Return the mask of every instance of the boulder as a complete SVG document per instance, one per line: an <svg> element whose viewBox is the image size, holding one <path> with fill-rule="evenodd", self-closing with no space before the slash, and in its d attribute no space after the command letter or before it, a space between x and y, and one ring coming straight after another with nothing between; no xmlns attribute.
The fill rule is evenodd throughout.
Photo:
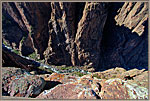
<svg viewBox="0 0 150 101"><path fill-rule="evenodd" d="M80 77L71 76L63 74L54 73L50 74L38 75L43 78L44 78L45 81L52 81L59 82L63 84L71 82L76 82L79 78Z"/></svg>
<svg viewBox="0 0 150 101"><path fill-rule="evenodd" d="M138 86L137 84L131 83L128 82L117 78L115 79L110 79L103 82L101 82L101 87L102 85L101 92L100 91L99 96L103 99L148 99L148 89L143 87Z"/></svg>
<svg viewBox="0 0 150 101"><path fill-rule="evenodd" d="M56 74L52 74L52 76L50 76L52 81L55 80L55 81L59 80L62 81L63 84L60 84L56 86L55 87L48 90L43 91L38 97L37 95L37 98L52 99L97 99L100 97L97 94L98 91L99 93L99 87L100 89L99 82L101 82L101 80L94 78L93 78L89 75L82 76L82 77L66 76L66 78L64 77L66 79L60 79L59 75L60 76L62 75L58 74L54 73Z"/></svg>
<svg viewBox="0 0 150 101"><path fill-rule="evenodd" d="M3 92L7 92L7 95L11 96L22 97L34 97L41 93L41 92L43 89L45 85L45 83L44 79L34 75L32 75L28 72L24 71L26 70L22 70L18 68L7 67L9 68L2 68L2 86Z"/></svg>
<svg viewBox="0 0 150 101"><path fill-rule="evenodd" d="M125 72L121 74L121 77L125 79L133 79L133 77L140 75L146 70L144 69L140 70L136 69L132 69L130 70Z"/></svg>
<svg viewBox="0 0 150 101"><path fill-rule="evenodd" d="M149 76L148 78L149 71L146 71L134 77L133 78L132 80L128 80L129 82L134 83L135 83L140 86L144 87L148 89L149 87L148 88L149 82L148 84L149 81L148 80Z"/></svg>
<svg viewBox="0 0 150 101"><path fill-rule="evenodd" d="M45 99L96 99L96 97L92 91L92 89L84 89L84 87L82 85L78 84L69 83L67 84L57 85L57 86L49 90L46 90L42 92L39 96L36 97L42 99L44 98Z"/></svg>

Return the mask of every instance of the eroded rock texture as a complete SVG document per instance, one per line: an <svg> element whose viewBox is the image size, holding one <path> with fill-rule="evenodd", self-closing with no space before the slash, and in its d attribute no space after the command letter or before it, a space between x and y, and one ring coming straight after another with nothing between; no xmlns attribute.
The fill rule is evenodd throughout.
<svg viewBox="0 0 150 101"><path fill-rule="evenodd" d="M97 78L92 76L93 75L85 75L81 77L78 77L78 78L73 76L73 78L71 82L71 77L65 75L61 77L59 76L63 74L59 74L55 73L56 74L52 74L47 78L44 79L47 80L54 80L62 82L62 84L60 84L48 90L44 90L37 98L46 99L148 99L148 89L143 86L145 85L142 85L140 86L135 83L124 80L118 78L100 79ZM119 69L121 70L123 68L116 68L116 70ZM141 82L141 79L139 79L139 82ZM110 71L112 70L107 70L107 72ZM142 76L141 74L138 75ZM57 80L56 78L57 76ZM76 80L74 79L76 78ZM147 83L148 85L148 82Z"/></svg>
<svg viewBox="0 0 150 101"><path fill-rule="evenodd" d="M116 78L117 79L110 79L106 81L101 83L102 86L101 91L99 95L100 97L101 95L102 99L148 99L148 89L135 85L137 84L132 84L120 79Z"/></svg>
<svg viewBox="0 0 150 101"><path fill-rule="evenodd" d="M100 54L100 48L103 32L104 27L107 17L107 5L108 7L107 3L86 3L83 13L83 15L78 25L78 27L75 41L77 46L78 54L78 58L80 65L88 65L90 67L98 67L99 61L100 59L101 61Z"/></svg>
<svg viewBox="0 0 150 101"><path fill-rule="evenodd" d="M34 75L30 75L30 73L25 71L26 70L21 70L23 69L8 67L10 68L3 68L2 71L3 71L2 74L2 86L3 92L6 92L9 96L22 97L31 97L35 96L34 97L41 93L41 92L45 85L45 83L44 79Z"/></svg>
<svg viewBox="0 0 150 101"><path fill-rule="evenodd" d="M71 63L71 58L76 57L72 55L74 54L74 53L73 40L74 42L75 30L75 7L76 3L68 3L59 2L55 3L51 3L52 10L50 22L49 20L49 38L48 47L46 51L45 52L45 56L49 64L56 64L54 65L63 64L70 65Z"/></svg>
<svg viewBox="0 0 150 101"><path fill-rule="evenodd" d="M121 9L118 10L119 14L117 16L116 14L115 20L117 21L117 25L121 25L119 26L123 25L127 27L133 31L131 32L135 32L138 33L139 37L140 36L143 34L145 26L143 25L148 18L148 4L146 1L145 3L143 2L131 3L133 2L126 2Z"/></svg>
<svg viewBox="0 0 150 101"><path fill-rule="evenodd" d="M101 48L101 55L102 61L100 61L99 65L102 69L103 68L120 66L127 69L130 69L135 67L140 69L143 67L147 69L148 69L148 22L147 20L144 24L145 28L143 33L140 37L136 32L132 33L132 29L131 31L129 28L122 26L118 26L116 25L115 16L118 15L118 10L123 7L124 3L111 3L111 5L109 8L108 17L104 28ZM141 12L143 11L139 9ZM133 9L131 10L134 10L134 6ZM137 19L138 21L138 16ZM132 22L131 19L130 21ZM134 21L136 21L135 19ZM126 17L125 18L126 20Z"/></svg>
<svg viewBox="0 0 150 101"><path fill-rule="evenodd" d="M23 69L11 67L3 67L2 70L2 85L3 95L7 96L22 97L30 97L44 99L96 99L123 99L121 100L128 99L148 99L148 71L134 69L127 71L125 69L121 68L109 69L105 71L101 72L96 72L96 76L95 73L88 74L81 77L67 75L65 74L54 73L50 74L41 74L31 75L30 73ZM126 79L123 78L127 76L133 77L133 79L132 80ZM102 73L105 77L104 79L100 76ZM116 75L115 77L113 76Z"/></svg>
<svg viewBox="0 0 150 101"><path fill-rule="evenodd" d="M7 66L14 67L18 67L24 69L28 71L37 70L36 66L37 67L41 65L40 64L32 60L30 60L20 56L21 55L18 55L11 50L6 47L7 46L2 45L2 54L3 60L2 58L3 66L4 67L9 67Z"/></svg>
<svg viewBox="0 0 150 101"><path fill-rule="evenodd" d="M10 23L13 22L12 26L13 25L15 25L13 28L13 29L9 27L7 29L7 25L2 27L5 34L3 34L3 38L7 41L9 41L10 45L13 47L11 44L13 43L14 45L14 47L19 48L23 56L24 55L28 55L34 52L36 52L38 55L39 53L42 59L43 50L44 51L47 46L48 38L48 21L50 17L50 13L51 11L50 7L50 3L26 2L15 2L17 3L11 2L4 2L2 5L3 11L2 9L3 15L3 17L7 19L10 19ZM14 36L14 39L10 39L12 35L13 38ZM11 29L12 33L10 31Z"/></svg>
<svg viewBox="0 0 150 101"><path fill-rule="evenodd" d="M9 43L13 47L21 50L22 55L28 55L34 52L38 55L39 54L41 59L44 59L48 64L59 65L73 65L84 66L88 69L92 67L97 70L103 70L114 67L122 67L127 69L138 68L144 68L148 69L148 7L148 3L136 2L128 2L124 3L114 2L113 3L99 2L98 3L94 2L79 3L73 2L56 2L34 3L30 2L14 3L6 3L4 2L2 6L3 10L3 42ZM119 26L115 24L121 25Z"/></svg>

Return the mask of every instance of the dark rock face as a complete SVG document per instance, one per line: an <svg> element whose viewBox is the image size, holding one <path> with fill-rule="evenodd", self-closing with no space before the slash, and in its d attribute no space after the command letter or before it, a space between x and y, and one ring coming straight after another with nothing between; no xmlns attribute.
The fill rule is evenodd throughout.
<svg viewBox="0 0 150 101"><path fill-rule="evenodd" d="M135 32L138 33L139 37L140 36L143 34L145 26L144 27L144 23L148 18L148 3L141 2L135 3L129 2L131 3L127 2L126 2L120 10L118 15L116 15L115 20L117 21L117 25L119 24L120 26L123 25L127 27L133 31L131 32Z"/></svg>
<svg viewBox="0 0 150 101"><path fill-rule="evenodd" d="M100 59L99 54L100 56L100 48L103 32L103 30L107 16L108 11L107 10L108 7L107 3L86 3L83 13L83 15L78 25L78 27L75 41L77 46L78 56L79 61L80 65L88 65L90 67L98 67L98 64Z"/></svg>
<svg viewBox="0 0 150 101"><path fill-rule="evenodd" d="M108 69L114 67L122 67L127 69L138 68L144 68L148 69L148 6L147 8L148 3L139 3L135 2L117 3L115 2L111 3L101 2L97 3L95 2L89 3L61 2L47 3L49 2L41 3L31 2L21 3L3 3L3 15L5 18L3 21L3 41L10 44L13 47L21 50L22 55L28 55L34 52L47 62L48 64L59 65L64 65L83 66L88 69L92 67L97 70L103 70ZM13 25L13 27L7 26L9 25ZM12 33L9 31L13 30Z"/></svg>
<svg viewBox="0 0 150 101"><path fill-rule="evenodd" d="M10 50L6 47L4 46L6 45L2 45L2 51L3 63L3 67L8 67L9 66L14 67L18 67L24 69L28 71L36 70L37 68L36 67L40 66L40 64L32 60L29 60L25 58L20 56L21 55L18 55L12 51Z"/></svg>
<svg viewBox="0 0 150 101"><path fill-rule="evenodd" d="M50 22L49 20L49 41L47 50L45 52L45 56L49 64L53 64L58 65L58 64L62 65L63 64L70 65L71 63L71 58L73 58L72 54L74 49L73 44L75 33L75 7L76 3L65 3L62 2L58 3L51 3L52 10Z"/></svg>
<svg viewBox="0 0 150 101"><path fill-rule="evenodd" d="M45 83L44 79L41 78L37 76L31 75L27 72L24 70L22 70L18 68L14 68L10 67L11 68L2 68L2 85L3 91L9 93L7 94L11 96L22 97L32 97L36 96L41 92L45 85Z"/></svg>
<svg viewBox="0 0 150 101"><path fill-rule="evenodd" d="M50 17L50 15L49 13L51 12L50 7L50 3L46 3L22 2L13 3L11 2L9 3L5 2L2 4L3 12L2 10L4 18L5 17L9 17L11 21L16 23L15 25L16 27L14 28L13 32L18 34L12 35L12 36L18 38L18 40L14 40L15 39L10 40L11 36L12 33L9 32L10 29L8 28L6 29L4 28L8 26L3 26L4 33L5 31L6 33L2 35L8 37L4 39L10 42L13 41L14 41L14 44L16 44L20 50L23 56L24 55L28 55L35 51L36 51L36 53L41 55L41 59L44 51L47 46L48 38L48 21ZM18 35L19 35L19 37L15 36ZM22 39L22 43L21 41Z"/></svg>
<svg viewBox="0 0 150 101"><path fill-rule="evenodd" d="M108 11L108 16L104 29L102 41L101 49L101 53L100 57L102 58L102 61L100 61L99 65L104 68L108 68L113 67L120 66L127 69L137 68L142 69L140 68L144 68L148 69L148 22L147 20L144 24L145 28L143 33L140 37L137 33L134 32L133 34L132 31L130 29L123 26L120 26L122 27L116 25L115 17L118 13L116 12L125 4L123 3L111 3L111 5ZM142 12L141 9L140 11ZM133 8L132 10L134 10ZM136 21L135 19L134 21Z"/></svg>

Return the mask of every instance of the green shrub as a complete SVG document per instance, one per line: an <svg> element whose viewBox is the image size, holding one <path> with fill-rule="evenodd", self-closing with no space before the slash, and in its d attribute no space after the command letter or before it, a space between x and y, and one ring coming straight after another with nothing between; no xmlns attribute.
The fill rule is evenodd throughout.
<svg viewBox="0 0 150 101"><path fill-rule="evenodd" d="M7 45L7 44L4 40L3 43L6 47Z"/></svg>
<svg viewBox="0 0 150 101"><path fill-rule="evenodd" d="M13 50L13 52L19 55L20 51L19 53L19 50Z"/></svg>
<svg viewBox="0 0 150 101"><path fill-rule="evenodd" d="M65 70L72 69L74 67L70 66L68 67L61 67L61 70Z"/></svg>
<svg viewBox="0 0 150 101"><path fill-rule="evenodd" d="M50 73L55 73L49 68L47 68L41 66L37 67L37 68L43 71L46 71Z"/></svg>
<svg viewBox="0 0 150 101"><path fill-rule="evenodd" d="M31 54L27 56L33 59L36 59L36 53L34 51L32 54Z"/></svg>
<svg viewBox="0 0 150 101"><path fill-rule="evenodd" d="M25 40L25 37L23 36L21 41L20 42L22 45Z"/></svg>
<svg viewBox="0 0 150 101"><path fill-rule="evenodd" d="M84 75L84 74L79 72L75 72L72 74L78 75L80 77Z"/></svg>
<svg viewBox="0 0 150 101"><path fill-rule="evenodd" d="M34 29L31 25L30 28L29 34L32 35L34 30Z"/></svg>
<svg viewBox="0 0 150 101"><path fill-rule="evenodd" d="M102 78L97 75L98 74L93 74L93 77L95 77L99 79L100 79Z"/></svg>

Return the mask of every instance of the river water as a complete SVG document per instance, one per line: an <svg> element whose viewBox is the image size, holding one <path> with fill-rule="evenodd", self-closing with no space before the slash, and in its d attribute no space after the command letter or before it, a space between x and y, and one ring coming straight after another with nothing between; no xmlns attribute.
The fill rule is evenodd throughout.
<svg viewBox="0 0 150 101"><path fill-rule="evenodd" d="M21 57L26 59L32 61L33 61L34 64L47 69L52 69L50 70L56 73L67 73L78 72L88 74L92 73L78 68L74 68L67 70L62 70L64 71L59 70L55 67L53 67L49 65L44 64L34 60L26 56L24 56L18 55L21 56ZM7 50L11 51L9 52L14 52L14 50L10 47L7 46L2 43L2 48L7 48Z"/></svg>

